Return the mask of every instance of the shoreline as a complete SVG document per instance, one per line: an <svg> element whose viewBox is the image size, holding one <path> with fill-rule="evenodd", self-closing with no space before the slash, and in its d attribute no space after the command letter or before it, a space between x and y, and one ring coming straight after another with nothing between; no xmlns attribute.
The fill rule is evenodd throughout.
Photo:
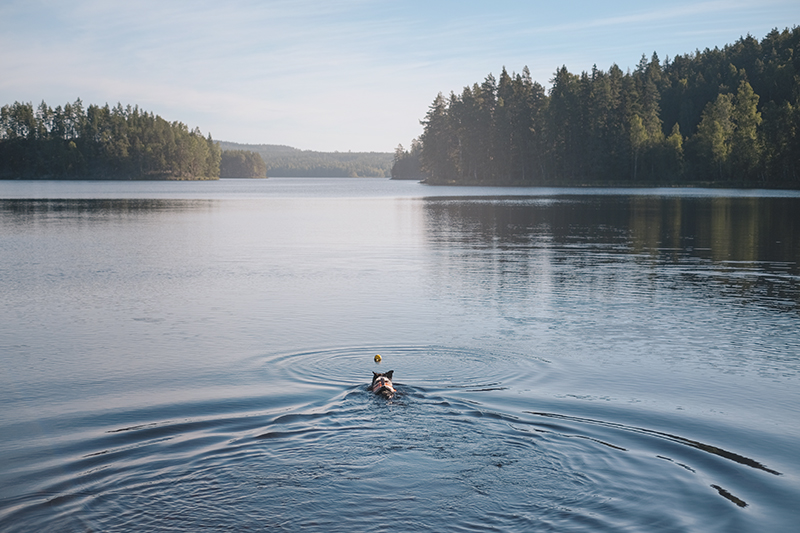
<svg viewBox="0 0 800 533"><path fill-rule="evenodd" d="M212 176L206 177L182 177L178 176L162 177L150 177L146 176L140 177L134 177L112 178L87 176L66 178L50 176L45 176L41 177L0 177L0 181L219 181L221 178Z"/></svg>
<svg viewBox="0 0 800 533"><path fill-rule="evenodd" d="M759 183L741 182L697 182L651 183L616 181L608 181L593 183L575 182L577 183L550 182L533 184L520 182L500 183L488 183L479 181L463 182L452 180L444 182L440 181L431 181L423 178L420 183L431 186L484 187L521 188L602 188L606 189L613 188L623 189L678 188L739 189L799 190L800 190L800 183L788 182Z"/></svg>

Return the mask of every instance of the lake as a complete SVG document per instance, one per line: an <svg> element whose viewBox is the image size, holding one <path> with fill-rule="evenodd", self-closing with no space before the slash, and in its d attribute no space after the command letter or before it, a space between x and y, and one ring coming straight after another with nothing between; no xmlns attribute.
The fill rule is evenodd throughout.
<svg viewBox="0 0 800 533"><path fill-rule="evenodd" d="M384 179L272 179L205 182L0 182L0 530L5 531L321 531L794 532L800 519L800 193L786 190L455 188ZM393 370L398 396L388 401L367 392L372 373Z"/></svg>

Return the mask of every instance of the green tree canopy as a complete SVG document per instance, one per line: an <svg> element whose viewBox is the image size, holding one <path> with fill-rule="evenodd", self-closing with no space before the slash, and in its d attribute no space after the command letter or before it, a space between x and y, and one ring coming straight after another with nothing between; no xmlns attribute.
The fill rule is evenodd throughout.
<svg viewBox="0 0 800 533"><path fill-rule="evenodd" d="M262 157L256 152L241 150L224 150L221 155L220 172L220 178L267 178L267 170L266 165Z"/></svg>
<svg viewBox="0 0 800 533"><path fill-rule="evenodd" d="M431 183L507 184L539 184L560 185L608 183L659 184L714 182L800 187L800 52L800 26L781 31L773 30L760 42L749 35L721 49L707 49L661 61L654 52L649 60L643 55L635 69L626 73L614 64L607 72L594 67L591 71L573 75L564 65L556 70L548 93L530 79L527 67L520 76L503 69L497 81L491 74L482 82L467 86L458 94L437 95L422 122L423 132L419 138L421 167Z"/></svg>
<svg viewBox="0 0 800 533"><path fill-rule="evenodd" d="M219 176L220 150L209 135L205 138L198 128L191 130L182 122L168 122L161 117L129 105L125 108L120 104L114 107L91 105L84 109L81 99L52 109L44 102L34 109L33 104L16 102L0 108L0 178L41 178L166 179L215 179Z"/></svg>

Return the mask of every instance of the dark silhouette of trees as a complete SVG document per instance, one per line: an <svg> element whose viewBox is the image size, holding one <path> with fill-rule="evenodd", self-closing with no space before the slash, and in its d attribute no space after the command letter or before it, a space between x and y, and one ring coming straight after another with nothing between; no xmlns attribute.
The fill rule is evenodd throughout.
<svg viewBox="0 0 800 533"><path fill-rule="evenodd" d="M417 150L421 168L430 183L549 185L601 184L661 185L721 182L730 185L800 187L800 52L800 27L771 32L760 42L749 35L721 49L698 51L662 61L655 52L649 60L643 55L634 71L625 73L615 64L607 72L596 68L576 76L563 66L556 70L548 92L531 80L527 66L521 74L508 73L504 67L497 81L491 74L480 84L465 87L460 94L437 95L425 116ZM412 157L411 151L395 155L396 162Z"/></svg>
<svg viewBox="0 0 800 533"><path fill-rule="evenodd" d="M0 178L40 178L63 179L85 178L104 179L215 179L219 176L220 150L210 135L204 137L198 128L191 130L181 122L168 122L161 117L130 106L124 107L120 104L114 107L90 105L86 110L79 98L73 103L51 109L44 101L35 110L31 103L17 103L0 107Z"/></svg>
<svg viewBox="0 0 800 533"><path fill-rule="evenodd" d="M418 140L414 140L409 151L405 150L402 145L398 145L395 152L391 175L393 179L414 179L421 180L424 176L421 166L420 156L421 146Z"/></svg>

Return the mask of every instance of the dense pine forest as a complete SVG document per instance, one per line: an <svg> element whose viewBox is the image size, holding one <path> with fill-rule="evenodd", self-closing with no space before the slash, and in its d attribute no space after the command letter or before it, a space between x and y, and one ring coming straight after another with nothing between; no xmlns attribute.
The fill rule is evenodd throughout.
<svg viewBox="0 0 800 533"><path fill-rule="evenodd" d="M390 177L393 161L391 152L322 152L299 149L281 145L254 144L240 144L228 142L220 142L222 150L245 150L257 153L262 157L266 164L267 175L276 177Z"/></svg>
<svg viewBox="0 0 800 533"><path fill-rule="evenodd" d="M520 75L502 70L498 80L490 74L483 82L465 87L460 94L437 95L423 121L424 131L407 151L400 146L395 153L393 172L394 177L427 176L429 183L548 185L648 185L697 184L737 186L800 187L800 26L782 31L774 30L760 41L749 35L721 49L698 51L662 61L655 52L649 60L644 54L634 71L623 72L616 64L607 69L571 74L565 66L556 70L549 92L532 79L526 66Z"/></svg>
<svg viewBox="0 0 800 533"><path fill-rule="evenodd" d="M62 179L88 178L103 179L218 179L220 172L221 151L210 135L204 137L198 128L191 130L182 122L169 122L159 116L143 111L136 107L118 105L114 107L91 105L84 109L81 99L53 109L43 102L36 108L30 103L18 103L0 108L0 178L39 178Z"/></svg>

